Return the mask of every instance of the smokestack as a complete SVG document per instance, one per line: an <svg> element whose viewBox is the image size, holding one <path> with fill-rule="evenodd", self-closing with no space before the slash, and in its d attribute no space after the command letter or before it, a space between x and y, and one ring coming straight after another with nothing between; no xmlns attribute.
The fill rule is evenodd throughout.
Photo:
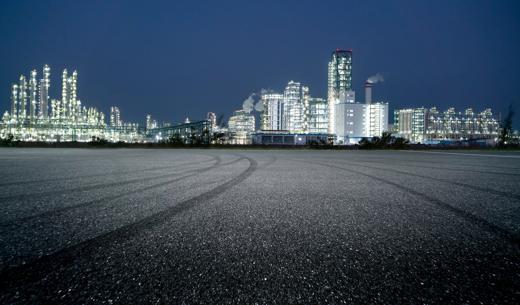
<svg viewBox="0 0 520 305"><path fill-rule="evenodd" d="M372 103L372 88L373 84L372 83L367 81L364 86L365 90L365 102L367 105Z"/></svg>

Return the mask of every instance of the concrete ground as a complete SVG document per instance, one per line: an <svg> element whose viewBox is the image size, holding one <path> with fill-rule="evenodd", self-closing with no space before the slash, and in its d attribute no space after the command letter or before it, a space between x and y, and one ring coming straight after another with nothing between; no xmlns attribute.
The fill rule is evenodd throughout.
<svg viewBox="0 0 520 305"><path fill-rule="evenodd" d="M520 304L520 152L319 151L312 150L35 149L0 148L0 304L163 304L367 304Z"/></svg>

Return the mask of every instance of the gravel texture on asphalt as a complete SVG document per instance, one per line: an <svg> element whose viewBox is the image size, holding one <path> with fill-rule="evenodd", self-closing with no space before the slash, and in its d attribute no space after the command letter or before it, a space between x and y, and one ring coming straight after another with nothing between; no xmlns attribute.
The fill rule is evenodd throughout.
<svg viewBox="0 0 520 305"><path fill-rule="evenodd" d="M0 148L0 304L388 304L520 304L520 152L349 151L312 150L128 149L40 149Z"/></svg>

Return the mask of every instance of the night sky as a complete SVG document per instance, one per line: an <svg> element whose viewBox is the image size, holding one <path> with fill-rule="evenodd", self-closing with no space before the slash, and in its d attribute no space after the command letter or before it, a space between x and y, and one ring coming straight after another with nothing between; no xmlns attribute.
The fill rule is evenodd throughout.
<svg viewBox="0 0 520 305"><path fill-rule="evenodd" d="M51 98L60 98L62 68L79 71L78 95L83 104L96 107L108 114L110 105L119 106L123 120L143 123L148 112L161 122L180 122L187 116L193 119L204 118L208 110L228 116L253 92L258 92L263 88L282 91L289 79L310 86L311 96L326 97L327 65L331 52L337 48L353 48L353 78L358 101L363 101L362 85L366 78L378 72L384 74L385 82L374 87L374 99L389 101L391 109L403 107L437 106L442 110L451 105L461 111L470 106L479 111L488 106L504 115L508 104L513 104L517 110L514 126L519 127L520 107L520 1L257 1L31 1L0 1L0 108L2 112L9 109L10 86L22 73L28 76L31 69L36 68L40 75L44 63L52 68Z"/></svg>

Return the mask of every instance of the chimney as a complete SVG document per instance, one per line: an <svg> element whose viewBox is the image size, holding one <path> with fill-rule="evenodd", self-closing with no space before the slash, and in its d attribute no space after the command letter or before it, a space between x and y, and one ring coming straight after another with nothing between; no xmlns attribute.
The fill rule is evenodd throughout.
<svg viewBox="0 0 520 305"><path fill-rule="evenodd" d="M370 82L365 82L364 89L365 87L365 102L367 105L372 103L372 88L373 84Z"/></svg>

